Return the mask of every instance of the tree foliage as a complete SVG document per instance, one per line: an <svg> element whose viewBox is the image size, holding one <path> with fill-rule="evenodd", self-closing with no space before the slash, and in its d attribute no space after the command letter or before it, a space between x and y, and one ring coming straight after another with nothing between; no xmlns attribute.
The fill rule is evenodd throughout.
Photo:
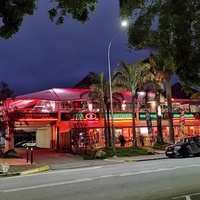
<svg viewBox="0 0 200 200"><path fill-rule="evenodd" d="M110 92L109 83L108 81L104 81L104 73L102 72L98 73L90 72L88 76L89 79L91 83L92 83L90 87L90 91L88 95L88 99L92 101L97 100L100 102L100 114L104 121L104 127L106 143L106 146L112 146L111 138L110 115ZM112 98L113 98L115 103L120 104L121 107L121 102L124 98L124 96L121 92L117 91L112 91ZM83 92L85 93L81 93L80 97L81 97L87 93L89 92Z"/></svg>
<svg viewBox="0 0 200 200"><path fill-rule="evenodd" d="M69 14L73 17L72 18L77 20L83 23L89 20L89 14L90 12L94 12L96 10L95 5L98 1L96 0L75 0L77 1L71 0L52 0L52 2L56 2L57 4L57 6L53 7L49 12L50 19L53 21L55 20L56 24L59 25L63 23L64 23L65 17L68 13Z"/></svg>
<svg viewBox="0 0 200 200"><path fill-rule="evenodd" d="M14 92L13 90L9 88L8 84L4 83L6 82L1 82L0 85L0 132L2 132L4 134L9 126L12 127L14 127L15 118L16 112L14 108L12 111L9 109L9 105L6 103L6 99L9 98L14 98Z"/></svg>
<svg viewBox="0 0 200 200"><path fill-rule="evenodd" d="M131 18L133 22L128 29L128 44L130 48L140 49L151 48L152 50L156 50L157 53L155 57L156 61L156 67L161 71L165 71L169 69L173 69L175 73L186 88L193 86L199 86L200 69L199 65L200 61L200 31L199 33L200 25L200 1L194 0L188 0L184 1L180 0L161 0L157 1L151 0L137 0L133 1L129 0L120 0L120 14L122 18Z"/></svg>
<svg viewBox="0 0 200 200"><path fill-rule="evenodd" d="M23 22L25 16L28 15L33 15L37 8L36 4L39 0L1 0L0 3L0 17L1 21L0 28L0 37L5 38L3 39L8 39L10 38L19 31L19 29ZM67 15L71 15L73 19L75 19L80 22L83 23L89 20L89 16L90 12L94 12L95 10L95 4L99 1L95 0L49 0L49 1L52 5L52 9L49 10L49 16L50 20L54 22L58 25L64 23L65 18Z"/></svg>
<svg viewBox="0 0 200 200"><path fill-rule="evenodd" d="M120 66L121 64L122 68L116 68L113 73L113 88L115 92L115 90L122 91L130 91L132 96L132 121L133 139L133 146L137 146L137 142L135 124L135 101L133 100L137 99L137 92L139 89L143 81L148 77L144 76L144 74L146 74L149 68L149 65L141 60L139 60L135 65L129 64L124 61L120 61L119 64Z"/></svg>
<svg viewBox="0 0 200 200"><path fill-rule="evenodd" d="M19 29L22 24L25 15L32 15L36 9L36 0L1 0L0 3L0 18L2 21L2 23L0 27L0 37L7 39L12 37L13 35L17 33Z"/></svg>

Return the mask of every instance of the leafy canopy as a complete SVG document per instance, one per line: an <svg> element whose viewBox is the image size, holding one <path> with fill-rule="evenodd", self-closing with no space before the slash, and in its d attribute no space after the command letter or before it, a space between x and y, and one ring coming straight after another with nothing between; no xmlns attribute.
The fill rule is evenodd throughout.
<svg viewBox="0 0 200 200"><path fill-rule="evenodd" d="M0 37L5 38L3 39L8 39L10 38L19 31L20 26L21 26L25 16L28 15L33 15L35 10L37 9L36 2L37 4L38 0L1 0L0 3L0 21L1 19L0 28ZM95 10L95 4L99 1L95 0L48 0L50 1L52 5L52 9L49 10L49 16L50 20L54 22L58 25L64 23L65 18L68 14L72 16L72 18L77 20L83 23L89 20L89 16L90 12L94 12Z"/></svg>
<svg viewBox="0 0 200 200"><path fill-rule="evenodd" d="M129 0L120 0L120 14L121 18L129 18L133 21L128 30L128 44L130 48L141 49L145 49L149 48L156 51L156 68L161 71L166 71L170 69L174 70L181 82L186 86L199 86L200 70L199 64L200 62L200 23L200 0L156 0L137 0L133 1Z"/></svg>
<svg viewBox="0 0 200 200"><path fill-rule="evenodd" d="M19 29L22 24L25 15L32 15L33 13L36 9L36 3L35 5L36 0L1 0L0 3L0 18L2 21L0 28L0 37L7 39L11 37L18 32Z"/></svg>

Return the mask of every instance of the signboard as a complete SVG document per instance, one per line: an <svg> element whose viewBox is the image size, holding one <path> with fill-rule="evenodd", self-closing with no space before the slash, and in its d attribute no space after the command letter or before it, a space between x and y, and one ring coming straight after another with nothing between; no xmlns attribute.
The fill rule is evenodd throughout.
<svg viewBox="0 0 200 200"><path fill-rule="evenodd" d="M113 118L116 119L120 120L121 119L132 119L132 115L133 116L131 112L117 112L113 113ZM111 112L109 115L109 118L111 118ZM104 118L105 118L104 114L103 117Z"/></svg>
<svg viewBox="0 0 200 200"><path fill-rule="evenodd" d="M19 119L57 119L58 117L58 113L20 113L20 115Z"/></svg>
<svg viewBox="0 0 200 200"><path fill-rule="evenodd" d="M61 113L61 120L63 121L78 120L90 120L88 121L98 120L99 118L99 113L96 113L90 112L88 113Z"/></svg>
<svg viewBox="0 0 200 200"><path fill-rule="evenodd" d="M146 113L139 113L139 120L146 120ZM156 113L149 113L149 114L152 120L153 118L155 121L156 117Z"/></svg>
<svg viewBox="0 0 200 200"><path fill-rule="evenodd" d="M195 118L196 113L184 113L184 118ZM146 120L146 113L139 113L139 120ZM182 113L173 113L173 118L178 119L180 118L181 114ZM152 120L156 120L156 113L150 113L150 116ZM166 119L168 119L168 117L167 113L162 113L161 116L161 118Z"/></svg>

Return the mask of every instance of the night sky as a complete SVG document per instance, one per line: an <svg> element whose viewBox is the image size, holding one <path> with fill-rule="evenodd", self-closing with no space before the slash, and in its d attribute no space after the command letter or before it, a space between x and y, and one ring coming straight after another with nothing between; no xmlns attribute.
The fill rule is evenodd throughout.
<svg viewBox="0 0 200 200"><path fill-rule="evenodd" d="M108 77L108 61L107 57L108 45L115 31L120 29L112 43L110 55L111 55L111 72L115 68L120 60L124 60L129 63L134 64L138 59L148 57L150 51L136 51L128 52L127 43L127 36L120 24L118 16L119 2L115 0L103 1L99 1L96 12L90 14L90 19L87 23L83 24L72 19L71 16L67 16L64 24L59 26L55 25L55 23L51 22L48 16L48 11L53 5L47 0L40 0L37 5L39 9L31 16L26 16L18 33L11 38L7 40L0 38L0 46L1 66L0 81L6 82L10 88L14 90L16 95L21 95L53 88L69 88L74 86L92 71L97 72L104 72Z"/></svg>

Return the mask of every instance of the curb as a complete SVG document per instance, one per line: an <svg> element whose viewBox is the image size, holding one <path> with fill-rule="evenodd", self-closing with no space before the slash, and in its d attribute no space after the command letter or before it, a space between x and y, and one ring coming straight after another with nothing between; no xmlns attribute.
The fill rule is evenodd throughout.
<svg viewBox="0 0 200 200"><path fill-rule="evenodd" d="M3 178L15 176L19 176L20 174L20 172L16 172L14 173L4 173L0 174L0 178Z"/></svg>
<svg viewBox="0 0 200 200"><path fill-rule="evenodd" d="M33 173L41 172L50 170L50 167L47 165L46 165L32 169L27 170L20 173L20 175L25 175Z"/></svg>
<svg viewBox="0 0 200 200"><path fill-rule="evenodd" d="M119 163L128 162L136 162L145 161L154 160L167 159L167 157L160 157L158 158L154 157L152 158L148 158L134 159L129 159L121 160L107 159L103 159L106 161Z"/></svg>

